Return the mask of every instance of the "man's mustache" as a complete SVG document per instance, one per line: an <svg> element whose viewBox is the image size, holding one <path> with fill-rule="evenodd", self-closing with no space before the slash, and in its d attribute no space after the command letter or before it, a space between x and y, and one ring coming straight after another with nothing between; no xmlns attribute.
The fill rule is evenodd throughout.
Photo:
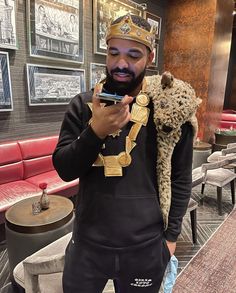
<svg viewBox="0 0 236 293"><path fill-rule="evenodd" d="M131 71L126 68L122 69L118 68L114 68L116 69L111 70L111 74L117 73L121 73L128 74L132 76L134 79L135 75L134 72Z"/></svg>

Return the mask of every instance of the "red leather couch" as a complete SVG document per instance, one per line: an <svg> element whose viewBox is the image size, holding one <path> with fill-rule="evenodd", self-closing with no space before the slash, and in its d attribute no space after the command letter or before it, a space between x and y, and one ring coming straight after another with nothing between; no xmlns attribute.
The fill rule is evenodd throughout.
<svg viewBox="0 0 236 293"><path fill-rule="evenodd" d="M223 129L229 129L231 128L236 129L236 111L232 110L224 110L221 115L220 128Z"/></svg>
<svg viewBox="0 0 236 293"><path fill-rule="evenodd" d="M47 189L49 194L56 194L71 197L77 193L79 180L74 180L70 182L65 182L59 177L52 164L52 155L58 140L58 136L50 136L41 138L22 140L0 144L0 223L3 223L5 219L5 211L15 203L25 198L42 194L38 184L45 182L48 186Z"/></svg>

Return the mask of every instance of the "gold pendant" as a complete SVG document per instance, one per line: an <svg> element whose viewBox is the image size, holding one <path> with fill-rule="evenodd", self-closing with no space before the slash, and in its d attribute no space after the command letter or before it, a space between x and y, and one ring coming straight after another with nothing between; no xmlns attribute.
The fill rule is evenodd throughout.
<svg viewBox="0 0 236 293"><path fill-rule="evenodd" d="M133 124L128 135L131 140L134 141L135 141L140 130L142 126L142 124L140 123L137 123Z"/></svg>
<svg viewBox="0 0 236 293"><path fill-rule="evenodd" d="M88 106L92 113L92 103L90 102L87 103Z"/></svg>
<svg viewBox="0 0 236 293"><path fill-rule="evenodd" d="M97 158L93 165L93 166L100 167L98 166L103 166L104 164L103 155L100 153L99 153Z"/></svg>
<svg viewBox="0 0 236 293"><path fill-rule="evenodd" d="M144 107L148 105L150 101L150 98L145 94L139 94L136 98L136 102L139 106L143 106Z"/></svg>
<svg viewBox="0 0 236 293"><path fill-rule="evenodd" d="M131 155L125 152L121 152L118 156L118 160L119 164L123 167L126 167L130 165L132 160Z"/></svg>
<svg viewBox="0 0 236 293"><path fill-rule="evenodd" d="M137 144L133 141L132 140L131 150L130 153L133 149Z"/></svg>
<svg viewBox="0 0 236 293"><path fill-rule="evenodd" d="M120 136L120 134L122 130L120 129L115 132L111 134L108 135L111 136L114 138L117 136Z"/></svg>
<svg viewBox="0 0 236 293"><path fill-rule="evenodd" d="M126 139L125 152L129 154L131 152L132 146L132 142L129 136L126 136Z"/></svg>
<svg viewBox="0 0 236 293"><path fill-rule="evenodd" d="M104 156L104 171L105 177L122 176L122 168L118 161L117 156Z"/></svg>
<svg viewBox="0 0 236 293"><path fill-rule="evenodd" d="M135 103L134 103L132 107L131 115L131 119L130 120L137 123L141 123L145 126L147 125L149 114L150 113L150 109L145 107L140 106Z"/></svg>

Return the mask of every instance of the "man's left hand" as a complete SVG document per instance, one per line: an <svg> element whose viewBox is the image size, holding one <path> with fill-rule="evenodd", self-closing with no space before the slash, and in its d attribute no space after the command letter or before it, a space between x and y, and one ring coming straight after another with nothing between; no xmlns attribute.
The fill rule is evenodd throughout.
<svg viewBox="0 0 236 293"><path fill-rule="evenodd" d="M167 246L170 252L170 254L172 257L176 249L176 242L171 242L166 240Z"/></svg>

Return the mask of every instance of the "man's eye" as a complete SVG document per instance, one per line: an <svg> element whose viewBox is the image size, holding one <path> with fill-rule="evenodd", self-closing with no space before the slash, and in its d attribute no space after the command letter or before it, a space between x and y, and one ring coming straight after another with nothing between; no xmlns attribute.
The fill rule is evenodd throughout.
<svg viewBox="0 0 236 293"><path fill-rule="evenodd" d="M108 53L112 56L114 56L118 55L118 52L117 51L111 51Z"/></svg>
<svg viewBox="0 0 236 293"><path fill-rule="evenodd" d="M138 53L133 53L129 54L129 57L133 59L136 59L141 58L140 54Z"/></svg>

